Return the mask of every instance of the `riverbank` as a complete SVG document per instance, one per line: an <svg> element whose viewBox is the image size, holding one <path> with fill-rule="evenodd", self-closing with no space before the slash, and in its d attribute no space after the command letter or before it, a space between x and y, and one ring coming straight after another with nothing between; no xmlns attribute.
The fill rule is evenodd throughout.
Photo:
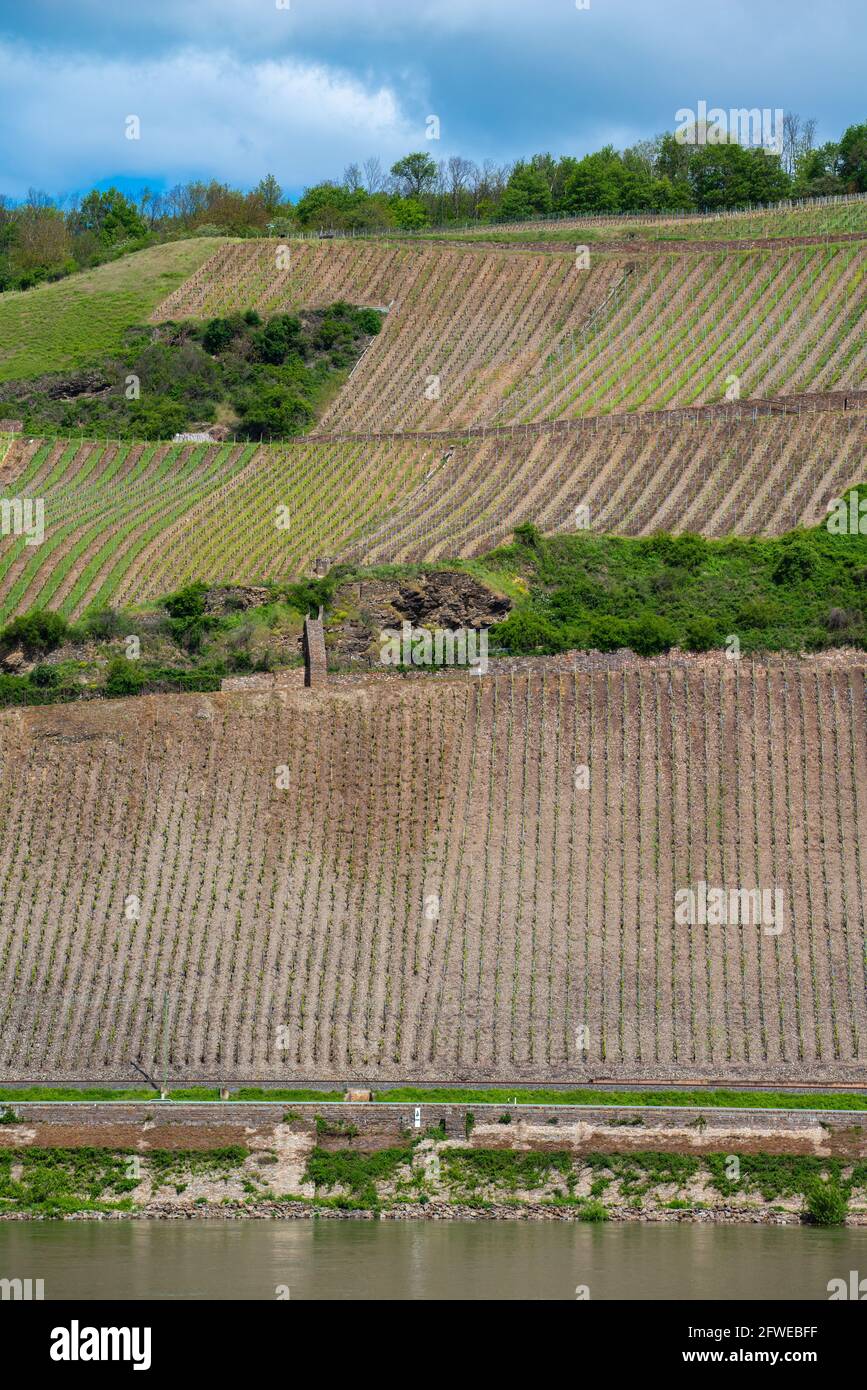
<svg viewBox="0 0 867 1390"><path fill-rule="evenodd" d="M0 1219L211 1219L566 1220L796 1224L807 1218L827 1224L867 1223L867 1117L857 1112L794 1112L561 1106L499 1107L347 1103L302 1105L135 1103L52 1104L28 1102L17 1105L0 1126Z"/></svg>
<svg viewBox="0 0 867 1390"><path fill-rule="evenodd" d="M454 1202L408 1203L385 1207L359 1209L288 1200L283 1202L204 1207L180 1207L154 1202L137 1211L75 1212L60 1216L63 1221L111 1222L140 1221L201 1222L252 1221L398 1221L468 1222L526 1221L586 1222L580 1207L531 1202L470 1205ZM770 1207L660 1210L656 1211L633 1207L607 1206L605 1220L616 1224L637 1223L656 1225L690 1224L732 1226L768 1226L807 1227L816 1225L803 1214ZM0 1212L0 1222L58 1220L57 1213ZM867 1211L849 1213L840 1226L867 1230Z"/></svg>

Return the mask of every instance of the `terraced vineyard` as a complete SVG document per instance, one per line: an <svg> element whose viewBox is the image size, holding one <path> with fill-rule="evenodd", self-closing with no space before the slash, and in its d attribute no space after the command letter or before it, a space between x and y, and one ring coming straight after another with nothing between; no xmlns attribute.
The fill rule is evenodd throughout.
<svg viewBox="0 0 867 1390"><path fill-rule="evenodd" d="M30 547L24 536L9 535L0 541L0 621L38 606L54 608L73 618L93 606L163 594L188 577L247 582L252 577L289 578L306 571L320 554L331 553L368 529L420 483L432 449L397 440L370 452L362 442L325 445L314 441L274 447L14 441L0 470L5 494L44 499L46 541Z"/></svg>
<svg viewBox="0 0 867 1390"><path fill-rule="evenodd" d="M508 538L517 523L531 521L545 531L575 529L577 506L588 506L591 529L635 536L661 529L709 534L772 534L821 521L830 500L864 479L867 409L829 409L813 413L734 415L725 408L439 436L411 435L312 437L274 446L146 445L13 441L0 468L0 484L6 494L44 498L46 540L33 548L14 535L0 541L0 620L42 605L76 617L91 606L156 598L193 579L227 583L298 578L324 558L376 563L481 554Z"/></svg>
<svg viewBox="0 0 867 1390"><path fill-rule="evenodd" d="M862 409L783 415L732 416L723 409L589 421L572 427L539 426L454 439L431 478L374 532L349 548L350 557L364 563L432 560L452 554L481 555L509 537L517 523L532 522L544 532L576 530L577 507L588 507L591 530L626 535L692 530L711 537L729 534L780 534L799 525L815 526L825 517L828 503L866 475L867 401Z"/></svg>
<svg viewBox="0 0 867 1390"><path fill-rule="evenodd" d="M487 417L506 389L531 371L538 358L579 330L625 275L625 265L612 259L591 274L575 269L574 258L381 243L343 242L330 244L292 243L290 270L277 271L278 242L225 247L159 309L154 318L205 316L252 305L262 313L328 303L340 298L362 305L391 306L382 331L325 418L325 428L370 429L473 424Z"/></svg>
<svg viewBox="0 0 867 1390"><path fill-rule="evenodd" d="M764 398L797 391L857 389L867 380L867 249L846 245L839 248L809 248L786 253L768 251L660 258L636 268L627 293L586 341L581 336L547 358L532 375L510 388L496 416L503 420L530 421L628 410L659 409L722 400L733 376L743 398Z"/></svg>
<svg viewBox="0 0 867 1390"><path fill-rule="evenodd" d="M157 310L156 318L208 315L252 305L264 312L344 298L356 303L392 304L383 330L322 422L330 430L452 428L494 421L532 421L712 402L723 399L735 376L742 397L766 397L786 392L857 388L867 379L867 248L861 244L683 255L595 256L589 270L577 270L574 255L497 249L476 251L434 245L342 241L323 245L295 243L288 271L276 270L277 243L226 246Z"/></svg>
<svg viewBox="0 0 867 1390"><path fill-rule="evenodd" d="M835 662L640 664L573 675L544 669L512 678L348 685L329 692L172 697L0 714L0 1077L38 1079L130 1077L131 1062L160 1067L163 1001L168 996L171 1079L225 1078L582 1079L589 1077L859 1081L867 1058L867 969L862 845L867 831L867 709L864 665ZM781 893L773 925L686 926L675 923L676 893L702 883Z"/></svg>

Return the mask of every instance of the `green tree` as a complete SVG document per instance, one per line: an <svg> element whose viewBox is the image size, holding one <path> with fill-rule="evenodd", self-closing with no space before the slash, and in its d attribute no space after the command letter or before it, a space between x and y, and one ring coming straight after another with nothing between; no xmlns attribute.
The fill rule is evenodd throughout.
<svg viewBox="0 0 867 1390"><path fill-rule="evenodd" d="M844 133L840 142L836 170L843 182L846 192L867 192L867 123L850 126Z"/></svg>
<svg viewBox="0 0 867 1390"><path fill-rule="evenodd" d="M427 211L422 202L414 198L395 197L391 202L391 209L395 225L403 229L414 229L428 225L429 220Z"/></svg>
<svg viewBox="0 0 867 1390"><path fill-rule="evenodd" d="M277 211L282 202L283 195L281 187L274 175L269 173L258 184L254 192L261 200L266 212L270 215Z"/></svg>
<svg viewBox="0 0 867 1390"><path fill-rule="evenodd" d="M253 440L275 437L285 437L303 432L314 420L314 412L309 403L298 395L288 393L285 386L274 383L265 383L234 403L243 422L238 432L245 438Z"/></svg>
<svg viewBox="0 0 867 1390"><path fill-rule="evenodd" d="M520 161L512 171L502 198L500 214L505 220L518 220L551 213L553 206L553 202L550 185L542 168Z"/></svg>
<svg viewBox="0 0 867 1390"><path fill-rule="evenodd" d="M101 193L95 189L85 197L76 213L72 214L71 220L75 232L93 232L103 246L111 246L121 241L142 238L147 234L147 225L131 202L117 189L113 187Z"/></svg>
<svg viewBox="0 0 867 1390"><path fill-rule="evenodd" d="M567 210L577 212L616 212L646 206L646 201L641 198L641 176L624 168L621 157L609 146L579 161L565 188L564 203Z"/></svg>
<svg viewBox="0 0 867 1390"><path fill-rule="evenodd" d="M433 185L437 174L437 167L433 159L425 152L414 152L397 161L391 168L391 174L401 182L405 196L417 200Z"/></svg>

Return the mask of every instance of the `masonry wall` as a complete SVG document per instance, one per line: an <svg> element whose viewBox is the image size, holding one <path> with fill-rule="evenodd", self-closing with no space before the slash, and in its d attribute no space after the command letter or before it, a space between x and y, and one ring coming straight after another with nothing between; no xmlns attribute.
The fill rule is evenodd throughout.
<svg viewBox="0 0 867 1390"><path fill-rule="evenodd" d="M0 1147L98 1147L147 1151L155 1149L206 1150L239 1143L251 1149L272 1144L276 1130L289 1127L322 1147L374 1150L399 1144L441 1128L446 1138L472 1143L474 1147L529 1149L570 1149L576 1152L624 1152L650 1149L677 1152L766 1152L836 1156L850 1160L867 1158L867 1112L763 1111L728 1109L441 1104L373 1103L155 1103L7 1103L19 1122L0 1125Z"/></svg>

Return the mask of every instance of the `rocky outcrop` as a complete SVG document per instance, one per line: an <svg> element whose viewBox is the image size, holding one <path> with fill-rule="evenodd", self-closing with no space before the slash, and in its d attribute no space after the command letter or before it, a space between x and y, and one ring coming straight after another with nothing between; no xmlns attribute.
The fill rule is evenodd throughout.
<svg viewBox="0 0 867 1390"><path fill-rule="evenodd" d="M411 579L382 580L365 578L344 584L335 595L327 624L327 643L332 656L338 666L355 665L372 666L378 664L381 632L385 629L400 629L404 621L433 630L482 629L503 621L511 608L511 600L492 591L469 573L444 570L421 574Z"/></svg>

